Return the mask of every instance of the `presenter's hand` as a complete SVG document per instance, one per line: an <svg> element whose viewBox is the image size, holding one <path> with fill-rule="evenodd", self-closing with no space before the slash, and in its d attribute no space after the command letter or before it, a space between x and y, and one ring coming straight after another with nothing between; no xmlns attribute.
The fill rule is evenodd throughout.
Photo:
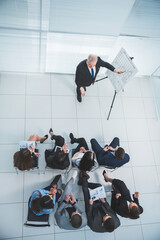
<svg viewBox="0 0 160 240"><path fill-rule="evenodd" d="M114 72L118 74L124 73L123 72L123 71L119 69L114 69Z"/></svg>
<svg viewBox="0 0 160 240"><path fill-rule="evenodd" d="M81 87L80 90L82 96L84 97L85 95L85 91L83 87Z"/></svg>
<svg viewBox="0 0 160 240"><path fill-rule="evenodd" d="M135 192L134 195L135 198L138 198L139 196L139 192Z"/></svg>
<svg viewBox="0 0 160 240"><path fill-rule="evenodd" d="M92 205L93 205L93 200L91 199L89 199L89 204Z"/></svg>

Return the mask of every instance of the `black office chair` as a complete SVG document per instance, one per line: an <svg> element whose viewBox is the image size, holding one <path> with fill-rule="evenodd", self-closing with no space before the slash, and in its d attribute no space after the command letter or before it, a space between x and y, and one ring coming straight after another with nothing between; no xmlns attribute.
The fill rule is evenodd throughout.
<svg viewBox="0 0 160 240"><path fill-rule="evenodd" d="M27 220L24 224L25 226L38 227L50 227L49 220L49 214L46 214L38 216L33 213L29 206L30 199L29 198L28 207L28 211Z"/></svg>

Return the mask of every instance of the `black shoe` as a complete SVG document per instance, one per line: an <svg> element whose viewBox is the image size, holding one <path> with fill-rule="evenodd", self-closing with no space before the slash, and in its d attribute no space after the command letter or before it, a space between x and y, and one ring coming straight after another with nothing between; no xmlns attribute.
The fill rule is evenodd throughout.
<svg viewBox="0 0 160 240"><path fill-rule="evenodd" d="M81 95L77 95L77 98L78 102L82 102L82 98Z"/></svg>
<svg viewBox="0 0 160 240"><path fill-rule="evenodd" d="M53 129L51 127L49 130L49 133L53 132ZM54 138L54 133L53 135L49 134L51 135L51 140L55 139Z"/></svg>
<svg viewBox="0 0 160 240"><path fill-rule="evenodd" d="M103 174L105 182L108 182L104 175L106 173L105 169L102 174Z"/></svg>
<svg viewBox="0 0 160 240"><path fill-rule="evenodd" d="M76 141L74 141L75 139L73 133L70 133L69 136L71 140L71 144L72 144Z"/></svg>
<svg viewBox="0 0 160 240"><path fill-rule="evenodd" d="M48 139L48 135L43 136L46 138L46 139L40 141L40 143L42 143L47 139Z"/></svg>
<svg viewBox="0 0 160 240"><path fill-rule="evenodd" d="M53 129L51 127L49 130L49 133L53 132Z"/></svg>

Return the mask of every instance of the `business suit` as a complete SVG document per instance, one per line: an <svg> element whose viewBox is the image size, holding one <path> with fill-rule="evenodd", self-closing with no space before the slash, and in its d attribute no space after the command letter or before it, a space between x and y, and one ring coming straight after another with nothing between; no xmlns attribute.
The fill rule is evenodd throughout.
<svg viewBox="0 0 160 240"><path fill-rule="evenodd" d="M61 199L59 206L55 214L56 221L58 226L63 229L71 230L75 230L74 226L73 228L70 222L70 216L67 210L67 208L73 208L74 206L74 211L78 211L81 215L82 219L82 224L78 229L82 228L87 225L87 219L85 211L80 207L76 199L76 201L74 205L71 204L64 201L65 197L67 194L71 194L72 192L73 181L74 181L72 177L69 182L67 184L64 191L62 196ZM76 229L77 231L77 228Z"/></svg>
<svg viewBox="0 0 160 240"><path fill-rule="evenodd" d="M47 164L47 166L49 166L51 168L55 169L59 169L63 170L67 168L68 167L70 162L69 161L68 153L64 153L64 157L65 156L63 161L58 161L58 159L62 156L63 150L57 150L55 153L55 150L57 146L59 147L63 147L63 146L65 142L64 138L61 136L57 135L53 135L51 139L54 140L55 140L55 146L52 151L48 150L45 150L45 160Z"/></svg>
<svg viewBox="0 0 160 240"><path fill-rule="evenodd" d="M82 87L84 88L89 86L94 83L96 77L99 71L100 67L104 67L110 69L108 70L114 71L115 68L112 65L107 62L103 61L100 57L98 57L97 62L95 67L96 71L94 77L94 79L92 76L88 68L87 61L87 59L86 59L79 63L76 70L76 76L75 80L77 87L77 95L81 95L80 90L81 86Z"/></svg>
<svg viewBox="0 0 160 240"><path fill-rule="evenodd" d="M113 188L111 204L112 209L120 215L120 216L125 217L129 217L129 213L127 201L129 202L133 202L137 204L138 205L140 210L140 215L143 211L143 209L139 204L138 198L135 198L133 194L133 201L130 194L130 192L124 182L118 179L113 179L112 184ZM118 193L122 194L121 195L117 200L116 198L116 194Z"/></svg>
<svg viewBox="0 0 160 240"><path fill-rule="evenodd" d="M101 147L95 139L91 139L91 144L92 148L96 155L99 165L104 165L108 166L112 168L120 167L126 163L129 162L130 157L129 156L126 152L125 155L123 159L118 159L114 156L114 152L110 150L106 151ZM109 146L111 146L113 148L117 148L115 147L119 146L119 138L115 137L117 138L114 138L112 142L111 142Z"/></svg>
<svg viewBox="0 0 160 240"><path fill-rule="evenodd" d="M85 206L88 222L88 226L95 232L107 232L107 230L106 229L102 227L102 223L103 217L107 214L112 217L115 227L114 225L115 230L120 224L120 222L118 218L114 212L109 205L107 201L104 202L106 203L103 203L99 201L94 201L92 205L89 204L90 195L89 192L88 188L94 189L95 188L101 186L100 184L90 183L88 183L87 178L86 176L83 176L82 183L82 188L84 196L85 202Z"/></svg>

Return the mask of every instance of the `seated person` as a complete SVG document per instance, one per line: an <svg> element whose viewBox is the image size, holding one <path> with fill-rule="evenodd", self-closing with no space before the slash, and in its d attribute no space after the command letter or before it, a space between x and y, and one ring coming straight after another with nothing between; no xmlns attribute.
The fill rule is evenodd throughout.
<svg viewBox="0 0 160 240"><path fill-rule="evenodd" d="M115 137L112 142L111 142L109 146L107 145L103 148L101 147L95 139L91 139L91 144L92 148L96 155L99 165L104 165L108 166L112 168L120 167L126 163L129 162L130 157L129 156L124 150L123 148L119 147L120 143L119 142L119 138Z"/></svg>
<svg viewBox="0 0 160 240"><path fill-rule="evenodd" d="M85 209L87 216L88 222L88 226L95 232L113 232L120 224L120 222L114 211L111 208L106 200L107 199L102 198L98 200L94 201L90 198L90 194L88 188L93 189L101 186L101 184L93 183L88 183L87 178L88 177L84 174L82 177L82 188L84 196L85 204Z"/></svg>
<svg viewBox="0 0 160 240"><path fill-rule="evenodd" d="M139 204L138 198L140 193L136 192L133 195L133 199L135 200L132 200L130 193L130 192L124 182L118 179L115 179L109 178L104 169L103 174L106 182L108 182L112 183L112 189L113 187L112 195L111 206L113 210L121 216L124 217L128 218L135 219L139 218L139 216L143 211L143 209Z"/></svg>
<svg viewBox="0 0 160 240"><path fill-rule="evenodd" d="M78 143L78 145L74 151L73 158L72 156L72 161L73 165L78 167L81 171L90 171L91 169L94 165L94 153L91 151L89 149L85 139L83 138L75 138L71 132L70 134L71 144Z"/></svg>
<svg viewBox="0 0 160 240"><path fill-rule="evenodd" d="M75 177L73 176L70 180L66 185L62 196L60 201L59 206L55 214L56 221L58 226L63 229L72 230L76 230L82 228L87 225L87 220L85 212L80 208L79 204L72 193L72 189Z"/></svg>
<svg viewBox="0 0 160 240"><path fill-rule="evenodd" d="M40 154L36 152L36 142L39 141L42 143L48 138L48 135L46 135L43 137L39 137L38 135L34 134L35 135L31 135L27 141L34 141L35 143L35 147L30 147L29 149L25 148L21 149L22 150L18 151L14 154L14 167L16 167L20 170L25 171L23 170L28 170L32 168L37 167L37 164L38 158L40 155Z"/></svg>
<svg viewBox="0 0 160 240"><path fill-rule="evenodd" d="M62 193L63 192L59 189L57 189L57 184L59 180L61 177L61 175L57 175L53 180L49 186L43 189L38 189L33 192L31 197L30 198L29 202L29 206L32 211L34 214L39 216L45 214L49 214L53 212L54 210L55 203L57 202L60 197Z"/></svg>
<svg viewBox="0 0 160 240"><path fill-rule="evenodd" d="M52 128L50 128L49 132L51 136L51 140L55 139L55 146L52 151L46 150L45 153L45 159L48 167L55 169L59 169L63 170L67 168L68 167L70 162L69 161L68 153L67 148L67 144L65 142L64 138L61 136L55 135L53 132Z"/></svg>

